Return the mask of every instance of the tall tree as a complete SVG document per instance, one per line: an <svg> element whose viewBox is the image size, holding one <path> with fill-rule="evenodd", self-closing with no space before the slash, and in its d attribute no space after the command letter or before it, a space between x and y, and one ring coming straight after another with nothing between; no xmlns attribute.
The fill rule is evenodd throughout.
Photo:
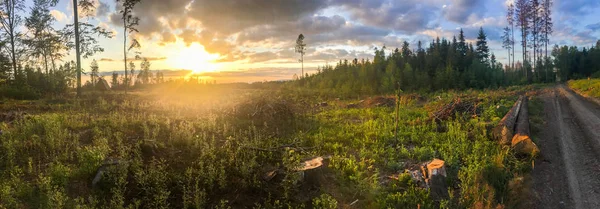
<svg viewBox="0 0 600 209"><path fill-rule="evenodd" d="M511 60L511 52L513 44L511 37L511 30L508 26L503 29L502 41L503 45L502 44L503 48L504 48L508 50L508 62L510 66Z"/></svg>
<svg viewBox="0 0 600 209"><path fill-rule="evenodd" d="M81 66L80 45L80 39L79 26L79 22L78 5L77 0L73 0L73 4L74 16L73 14L74 20L74 31L75 43L76 63L77 87L77 97L81 96Z"/></svg>
<svg viewBox="0 0 600 209"><path fill-rule="evenodd" d="M123 45L125 77L125 93L129 85L127 66L127 52L133 48L137 48L141 46L136 39L132 39L128 48L127 43L127 37L128 35L138 31L136 27L139 23L139 17L134 16L133 9L136 4L140 2L140 0L115 0L121 3L121 8L120 12L124 27L123 37L124 39Z"/></svg>
<svg viewBox="0 0 600 209"><path fill-rule="evenodd" d="M548 51L549 39L549 35L551 35L553 31L553 25L551 16L552 12L551 9L553 4L552 0L543 0L541 21L542 23L542 31L540 31L542 35L542 39L539 41L542 41L544 45L545 51L545 59L548 59Z"/></svg>
<svg viewBox="0 0 600 209"><path fill-rule="evenodd" d="M476 49L478 60L484 63L487 63L489 58L489 48L487 42L487 36L483 30L483 29L481 26L478 35L476 45Z"/></svg>
<svg viewBox="0 0 600 209"><path fill-rule="evenodd" d="M74 24L67 24L61 33L66 41L66 43L63 43L67 48L75 50L77 63L76 65L77 83L77 95L81 96L81 57L86 58L98 52L103 52L104 48L101 47L95 37L101 37L112 38L113 33L99 26L95 26L87 22L80 22L78 10L82 8L82 14L85 14L87 20L91 19L92 12L95 8L93 0L73 0L74 12Z"/></svg>
<svg viewBox="0 0 600 209"><path fill-rule="evenodd" d="M56 5L57 0L34 0L34 5L31 9L31 15L25 19L25 25L29 32L28 37L23 38L23 42L28 46L30 56L36 60L41 60L44 66L46 75L49 75L49 64L52 63L52 67L55 71L56 69L54 64L56 59L60 59L65 55L61 53L67 48L62 43L60 34L52 26L55 20L53 16L50 13L50 7Z"/></svg>
<svg viewBox="0 0 600 209"><path fill-rule="evenodd" d="M18 13L24 10L25 6L24 4L24 0L2 0L0 3L0 22L2 26L3 31L8 37L9 48L7 49L11 59L13 71L13 76L16 80L18 76L17 61L18 53L16 48L21 34L18 30L18 28L23 22L21 17Z"/></svg>
<svg viewBox="0 0 600 209"><path fill-rule="evenodd" d="M538 55L539 45L540 36L540 32L543 26L541 20L542 20L540 10L541 12L541 6L539 0L531 0L530 10L531 26L531 38L532 42L533 42L531 46L533 50L533 66L537 66Z"/></svg>
<svg viewBox="0 0 600 209"><path fill-rule="evenodd" d="M512 69L516 68L515 67L515 61L514 57L515 43L514 29L515 23L515 11L514 4L511 3L508 7L507 17L507 21L510 26L510 32L511 36L510 41L512 46L511 47L512 50L509 56L512 56L512 63L508 63L510 64Z"/></svg>
<svg viewBox="0 0 600 209"><path fill-rule="evenodd" d="M306 45L304 42L304 38L305 38L303 34L300 34L297 39L296 42L295 48L295 52L300 54L300 57L299 62L301 62L302 66L302 73L301 77L304 77L303 65L304 57L306 50Z"/></svg>
<svg viewBox="0 0 600 209"><path fill-rule="evenodd" d="M527 56L528 50L527 51L528 43L527 41L529 36L530 30L530 26L531 6L529 2L529 0L516 0L515 17L517 21L517 26L520 27L521 33L521 43L523 51L523 61L525 64L525 66L527 66L528 60Z"/></svg>

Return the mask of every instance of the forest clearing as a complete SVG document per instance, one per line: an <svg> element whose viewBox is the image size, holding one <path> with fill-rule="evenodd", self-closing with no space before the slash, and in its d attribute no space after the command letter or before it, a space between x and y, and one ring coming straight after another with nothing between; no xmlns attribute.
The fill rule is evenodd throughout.
<svg viewBox="0 0 600 209"><path fill-rule="evenodd" d="M77 100L67 99L24 101L7 100L0 106L3 113L0 141L1 200L4 206L10 208L34 207L47 208L116 208L123 207L164 208L168 207L183 208L298 208L387 208L468 208L476 205L513 208L528 202L518 198L528 189L524 179L528 177L535 159L518 156L492 138L491 129L513 105L520 93L541 91L543 87L530 86L488 91L454 91L424 95L401 94L398 101L394 96L364 98L363 101L303 96L283 89L267 91L263 90L217 89L190 97L190 93L171 93L154 94L150 91L134 91L129 94L92 92ZM409 171L435 158L444 159L446 168L446 197L436 197L412 178ZM474 107L469 111L458 111L436 120L431 114L458 99ZM542 104L535 96L531 96L532 133L540 132ZM304 160L320 157L323 165L313 169L303 171L297 170ZM231 92L238 92L236 98L231 97ZM396 100L400 109L395 110Z"/></svg>
<svg viewBox="0 0 600 209"><path fill-rule="evenodd" d="M489 209L600 208L600 51L599 0L558 1L548 0L285 0L0 0L0 204L0 208L91 208L326 208Z"/></svg>

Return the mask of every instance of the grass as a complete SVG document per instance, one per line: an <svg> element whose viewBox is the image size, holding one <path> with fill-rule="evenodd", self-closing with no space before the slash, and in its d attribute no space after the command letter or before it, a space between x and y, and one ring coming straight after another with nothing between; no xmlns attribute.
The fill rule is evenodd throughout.
<svg viewBox="0 0 600 209"><path fill-rule="evenodd" d="M527 173L532 165L529 161L516 158L509 149L501 146L491 139L490 127L497 123L516 100L516 93L531 87L500 90L437 93L425 96L424 101L404 99L399 114L398 137L394 133L395 112L393 107L345 108L345 104L357 101L328 99L307 95L291 94L287 91L225 90L215 92L168 94L137 92L126 96L120 93L90 94L81 99L62 99L27 101L6 100L0 108L3 112L23 111L30 114L18 120L0 122L0 199L0 207L15 208L331 208L352 206L358 208L440 208L494 208L510 205L511 193L508 183ZM441 200L431 197L428 191L414 184L405 170L433 158L445 159L448 167L447 183L450 196ZM480 116L463 115L438 124L429 119L429 113L456 97L480 99ZM303 160L317 156L332 156L322 168L301 173L293 171ZM264 181L264 173L273 169L281 171L270 181ZM93 186L92 181L101 166L105 171L98 183ZM325 107L313 106L325 100L329 105ZM388 177L397 175L398 181ZM105 165L109 161L117 163Z"/></svg>
<svg viewBox="0 0 600 209"><path fill-rule="evenodd" d="M585 96L590 97L596 98L600 98L600 79L583 79L579 80L572 80L568 81L568 86L572 89Z"/></svg>

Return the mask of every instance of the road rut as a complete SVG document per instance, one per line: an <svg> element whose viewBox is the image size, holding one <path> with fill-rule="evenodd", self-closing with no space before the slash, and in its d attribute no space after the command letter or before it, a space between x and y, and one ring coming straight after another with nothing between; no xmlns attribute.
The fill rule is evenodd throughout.
<svg viewBox="0 0 600 209"><path fill-rule="evenodd" d="M575 94L562 85L552 89L548 89L540 97L544 102L544 115L546 123L537 142L541 150L541 158L532 172L533 180L534 208L573 208L577 209L600 208L600 107Z"/></svg>

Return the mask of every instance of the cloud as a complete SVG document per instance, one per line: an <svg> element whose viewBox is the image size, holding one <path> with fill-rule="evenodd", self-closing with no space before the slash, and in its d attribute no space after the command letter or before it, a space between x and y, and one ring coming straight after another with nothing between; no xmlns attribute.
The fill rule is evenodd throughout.
<svg viewBox="0 0 600 209"><path fill-rule="evenodd" d="M438 1L434 0L426 1L413 0L397 1L373 0L362 0L344 1L338 0L339 5L345 10L349 11L352 17L367 25L380 27L381 28L389 28L406 33L411 34L422 30L431 28L436 26L433 22L437 17L437 14L440 9L439 6Z"/></svg>
<svg viewBox="0 0 600 209"><path fill-rule="evenodd" d="M275 0L248 0L244 1L230 0L221 0L217 1L211 0L194 0L189 7L190 11L188 15L193 18L200 21L204 27L223 35L229 35L254 26L269 24L270 25L275 25L282 23L299 19L307 15L312 15L318 10L326 7L328 1L318 0L289 0L285 1Z"/></svg>
<svg viewBox="0 0 600 209"><path fill-rule="evenodd" d="M100 17L106 16L110 13L110 9L109 5L104 2L100 1L99 0L96 11L96 16L102 16Z"/></svg>
<svg viewBox="0 0 600 209"><path fill-rule="evenodd" d="M600 30L600 23L596 23L594 24L590 24L585 27L585 28L593 31L597 31Z"/></svg>
<svg viewBox="0 0 600 209"><path fill-rule="evenodd" d="M564 23L560 23L555 26L554 32L552 37L558 44L563 45L580 45L578 46L595 44L598 39L593 34L593 30L581 31L576 28L571 27L573 26L562 24Z"/></svg>
<svg viewBox="0 0 600 209"><path fill-rule="evenodd" d="M251 81L274 80L288 80L292 79L293 75L300 73L299 69L295 68L253 68L255 69L239 70L224 71L214 72L206 72L199 75L204 76L209 76L218 79L239 78L243 81ZM316 68L305 68L305 72L315 72Z"/></svg>
<svg viewBox="0 0 600 209"><path fill-rule="evenodd" d="M447 20L462 24L466 23L470 19L476 19L482 16L486 12L486 8L484 4L485 0L453 0L452 3L443 10L444 16Z"/></svg>
<svg viewBox="0 0 600 209"><path fill-rule="evenodd" d="M264 62L269 60L276 59L279 57L276 53L268 51L266 52L261 52L252 54L249 56L248 57L250 62L256 63L259 62Z"/></svg>
<svg viewBox="0 0 600 209"><path fill-rule="evenodd" d="M65 23L67 22L67 18L66 14L60 11L56 10L51 10L50 13L57 21L61 23Z"/></svg>

